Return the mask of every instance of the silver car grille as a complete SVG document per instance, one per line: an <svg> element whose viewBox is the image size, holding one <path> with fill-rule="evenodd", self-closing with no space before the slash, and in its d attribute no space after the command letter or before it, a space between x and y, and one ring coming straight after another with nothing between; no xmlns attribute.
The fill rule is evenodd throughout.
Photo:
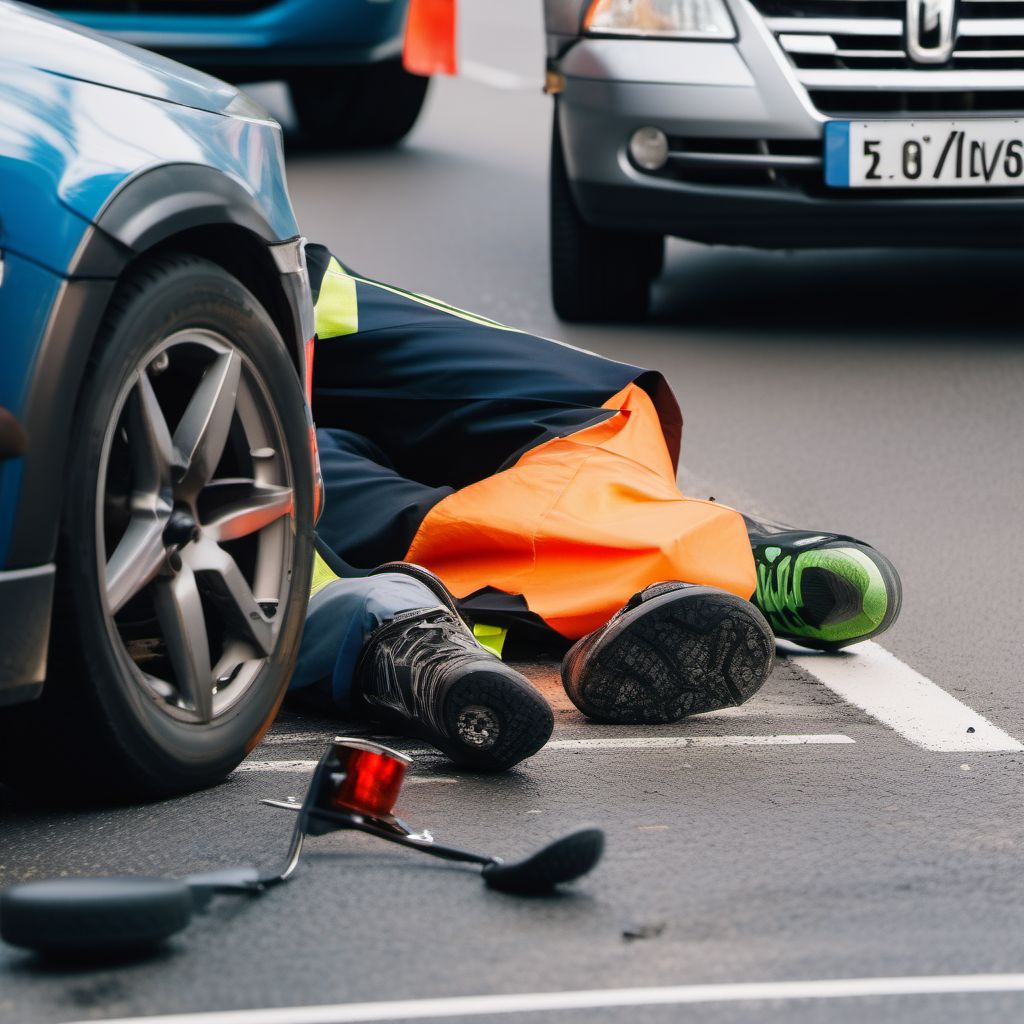
<svg viewBox="0 0 1024 1024"><path fill-rule="evenodd" d="M939 63L920 63L910 51L907 38L908 3L904 0L752 0L795 68L797 75L819 109L828 114L975 113L1024 112L1024 3L1019 0L960 0L955 9L952 48Z"/></svg>

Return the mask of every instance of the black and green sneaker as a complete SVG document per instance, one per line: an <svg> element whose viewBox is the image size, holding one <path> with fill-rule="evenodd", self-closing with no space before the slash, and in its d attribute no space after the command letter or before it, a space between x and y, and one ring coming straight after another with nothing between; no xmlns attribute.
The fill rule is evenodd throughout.
<svg viewBox="0 0 1024 1024"><path fill-rule="evenodd" d="M899 615L902 594L900 579L892 563L871 546L846 535L800 530L760 521L744 516L755 560L758 583L752 601L763 613L777 636L811 648L833 651L878 635L890 627Z"/></svg>

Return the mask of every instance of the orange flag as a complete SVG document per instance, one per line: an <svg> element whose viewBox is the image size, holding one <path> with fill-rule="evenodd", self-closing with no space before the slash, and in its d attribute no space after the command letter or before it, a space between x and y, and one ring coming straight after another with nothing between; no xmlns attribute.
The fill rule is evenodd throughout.
<svg viewBox="0 0 1024 1024"><path fill-rule="evenodd" d="M403 51L403 64L406 70L412 73L426 76L438 73L452 75L456 74L456 0L409 0L409 5Z"/></svg>

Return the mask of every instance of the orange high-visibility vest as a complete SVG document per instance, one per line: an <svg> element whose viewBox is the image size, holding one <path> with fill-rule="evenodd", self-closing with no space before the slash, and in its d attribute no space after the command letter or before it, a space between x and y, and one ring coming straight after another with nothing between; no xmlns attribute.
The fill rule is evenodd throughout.
<svg viewBox="0 0 1024 1024"><path fill-rule="evenodd" d="M565 638L575 639L599 627L637 591L656 581L678 580L720 587L749 599L756 583L753 555L742 516L725 505L683 497L677 485L675 470L652 399L637 384L630 384L604 404L617 412L613 417L566 437L555 438L525 452L512 467L454 492L434 507L423 521L405 558L434 570L459 599L487 586L524 597L530 609Z"/></svg>

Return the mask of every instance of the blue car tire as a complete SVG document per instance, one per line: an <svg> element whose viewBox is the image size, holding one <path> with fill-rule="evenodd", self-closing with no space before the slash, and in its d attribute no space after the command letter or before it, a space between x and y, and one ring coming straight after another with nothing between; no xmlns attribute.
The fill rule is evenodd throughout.
<svg viewBox="0 0 1024 1024"><path fill-rule="evenodd" d="M63 800L160 797L207 786L222 780L257 742L274 718L288 683L302 631L312 563L313 481L309 428L295 365L274 323L251 292L220 266L196 256L168 253L142 259L122 280L109 308L76 407L58 551L57 590L46 683L41 699L0 714L0 778Z"/></svg>
<svg viewBox="0 0 1024 1024"><path fill-rule="evenodd" d="M297 69L289 74L290 91L299 124L307 141L319 148L385 147L398 143L414 126L424 102L430 78L406 72L399 58L371 64L339 67Z"/></svg>

